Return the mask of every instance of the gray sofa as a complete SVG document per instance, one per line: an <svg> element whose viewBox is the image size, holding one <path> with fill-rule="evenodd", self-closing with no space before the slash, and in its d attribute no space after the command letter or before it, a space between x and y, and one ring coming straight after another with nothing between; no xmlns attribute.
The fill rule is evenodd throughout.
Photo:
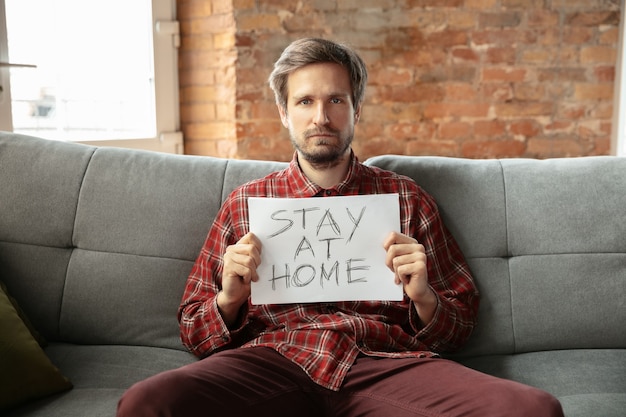
<svg viewBox="0 0 626 417"><path fill-rule="evenodd" d="M30 402L4 413L9 416L83 417L114 416L118 398L130 384L161 371L186 364L195 360L180 344L176 313L187 276L221 202L236 185L286 166L277 162L246 161L164 154L63 143L7 133L0 135L0 278L48 344L44 353L73 384L72 390ZM568 417L625 417L626 407L626 158L598 157L545 160L471 160L436 157L379 156L365 162L410 176L437 199L445 221L462 247L482 293L479 324L467 347L452 357L471 367L542 388L559 397Z"/></svg>

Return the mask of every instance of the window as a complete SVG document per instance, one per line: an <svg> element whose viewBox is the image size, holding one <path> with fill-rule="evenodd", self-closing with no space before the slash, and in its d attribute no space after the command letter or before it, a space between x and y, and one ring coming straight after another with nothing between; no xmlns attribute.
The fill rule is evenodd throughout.
<svg viewBox="0 0 626 417"><path fill-rule="evenodd" d="M4 63L0 70L0 112L0 129L52 139L84 142L96 144L142 148L182 154L182 135L179 131L177 60L178 26L175 20L175 0L1 0L3 8L0 12L0 62Z"/></svg>

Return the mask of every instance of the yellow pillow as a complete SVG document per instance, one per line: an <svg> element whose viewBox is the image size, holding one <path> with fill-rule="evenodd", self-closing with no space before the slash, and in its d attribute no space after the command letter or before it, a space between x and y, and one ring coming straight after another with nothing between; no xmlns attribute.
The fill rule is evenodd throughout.
<svg viewBox="0 0 626 417"><path fill-rule="evenodd" d="M72 388L71 382L53 365L18 314L3 286L0 287L0 410L8 409L29 400L64 391Z"/></svg>

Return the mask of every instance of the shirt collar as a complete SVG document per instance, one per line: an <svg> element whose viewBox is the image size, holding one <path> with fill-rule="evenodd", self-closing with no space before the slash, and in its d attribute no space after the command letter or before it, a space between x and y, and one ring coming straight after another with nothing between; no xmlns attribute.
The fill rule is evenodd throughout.
<svg viewBox="0 0 626 417"><path fill-rule="evenodd" d="M287 171L288 177L294 194L302 198L311 197L318 195L322 195L326 190L308 179L301 169L298 162L298 155L295 151ZM359 187L362 167L352 149L350 155L350 161L346 178L330 190L332 195L354 195L359 194Z"/></svg>

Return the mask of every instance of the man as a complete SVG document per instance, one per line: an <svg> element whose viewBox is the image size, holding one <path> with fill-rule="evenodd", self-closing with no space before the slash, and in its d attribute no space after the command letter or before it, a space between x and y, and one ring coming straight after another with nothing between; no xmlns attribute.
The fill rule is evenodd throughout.
<svg viewBox="0 0 626 417"><path fill-rule="evenodd" d="M229 197L218 214L189 277L179 312L182 341L191 351L203 359L191 365L157 375L132 387L120 401L118 416L318 416L481 416L563 416L559 402L543 391L476 372L450 361L438 358L437 353L457 349L467 340L475 324L478 305L478 292L460 250L441 221L434 200L409 178L360 164L351 150L354 128L360 117L367 75L363 61L352 49L323 39L303 39L288 45L269 76L282 122L289 131L296 152L288 168L238 188ZM249 231L247 199L251 197L319 197L397 192L400 196L401 233L391 232L382 245L386 253L386 263L405 292L403 302L374 301L269 305L250 304L251 285L260 279L257 273L262 245L257 237Z"/></svg>

